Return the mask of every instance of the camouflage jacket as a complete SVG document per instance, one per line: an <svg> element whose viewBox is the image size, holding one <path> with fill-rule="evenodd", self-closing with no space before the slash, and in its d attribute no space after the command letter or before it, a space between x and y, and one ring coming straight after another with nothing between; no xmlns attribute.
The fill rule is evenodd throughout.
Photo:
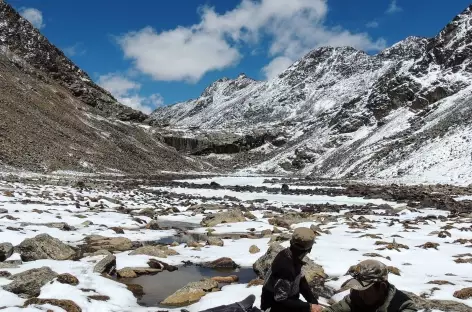
<svg viewBox="0 0 472 312"><path fill-rule="evenodd" d="M322 312L355 312L351 310L351 300L350 295L348 295L340 301L336 303L330 307L323 309ZM375 311L378 312L391 312L393 311L389 311L389 308L395 295L397 291L393 285L390 285L388 295L386 300L384 304ZM411 299L406 301L401 304L399 309L393 312L417 312L418 310Z"/></svg>

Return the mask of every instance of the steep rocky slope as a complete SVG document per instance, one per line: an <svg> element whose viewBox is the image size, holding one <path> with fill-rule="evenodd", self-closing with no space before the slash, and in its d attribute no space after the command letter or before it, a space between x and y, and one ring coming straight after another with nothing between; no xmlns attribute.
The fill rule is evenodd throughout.
<svg viewBox="0 0 472 312"><path fill-rule="evenodd" d="M63 52L49 42L33 25L23 18L8 4L2 0L0 0L0 52L13 54L41 73L36 78L44 80L43 74L52 79L66 88L76 97L88 105L98 108L100 112L107 116L112 116L122 120L142 121L147 117L143 113L132 109L117 102L109 92L92 82L89 76L65 56ZM17 66L21 67L26 70L21 62L17 62Z"/></svg>
<svg viewBox="0 0 472 312"><path fill-rule="evenodd" d="M59 170L89 171L115 173L154 173L160 170L175 171L198 171L208 167L206 165L182 155L162 142L158 133L153 129L139 122L148 116L120 104L107 92L93 83L86 74L64 56L62 52L52 45L28 22L19 16L8 4L0 0L0 170L10 167L42 172L51 172Z"/></svg>
<svg viewBox="0 0 472 312"><path fill-rule="evenodd" d="M239 167L249 171L311 174L319 176L340 177L400 178L406 181L436 181L440 182L463 181L472 182L471 164L472 146L471 100L472 64L472 5L455 18L434 38L409 37L376 55L370 55L352 48L320 48L309 53L274 79L266 82L255 81L243 75L234 80L222 79L208 87L200 98L157 110L152 116L153 123L166 126L173 131L177 129L188 136L196 137L222 130L229 132L253 135L254 130L274 133L283 144L274 144L269 141L248 152L232 155L231 159L241 162Z"/></svg>

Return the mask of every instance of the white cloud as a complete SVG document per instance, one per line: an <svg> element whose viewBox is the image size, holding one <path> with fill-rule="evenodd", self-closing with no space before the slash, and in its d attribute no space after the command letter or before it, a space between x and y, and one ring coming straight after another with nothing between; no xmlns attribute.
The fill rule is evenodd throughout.
<svg viewBox="0 0 472 312"><path fill-rule="evenodd" d="M82 48L81 49L82 43L79 42L71 46L66 47L62 49L65 54L70 57L73 56L86 54L86 50Z"/></svg>
<svg viewBox="0 0 472 312"><path fill-rule="evenodd" d="M367 28L378 28L379 26L379 22L378 22L374 20L375 21L368 22L366 25Z"/></svg>
<svg viewBox="0 0 472 312"><path fill-rule="evenodd" d="M27 20L35 27L38 29L45 27L45 25L43 22L43 16L41 11L37 9L33 8L21 8L19 11L20 15Z"/></svg>
<svg viewBox="0 0 472 312"><path fill-rule="evenodd" d="M403 10L402 8L398 6L397 1L398 0L391 0L389 7L386 12L389 14L392 14L400 12Z"/></svg>
<svg viewBox="0 0 472 312"><path fill-rule="evenodd" d="M140 96L137 92L141 89L141 84L131 80L124 76L115 73L99 76L98 84L108 91L121 103L148 114L158 107L164 105L164 98L159 94L152 94L146 97Z"/></svg>
<svg viewBox="0 0 472 312"><path fill-rule="evenodd" d="M172 30L158 32L150 27L126 34L118 40L126 58L132 59L136 68L143 73L151 75L155 80L176 80L197 81L208 71L219 70L236 65L242 56L240 50L242 45L258 46L264 39L268 40L271 62L262 69L269 77L273 76L285 66L299 58L312 49L325 45L338 46L351 46L365 50L379 50L385 47L385 40L374 41L365 33L353 33L339 27L330 28L324 25L328 9L327 0L242 0L239 5L223 14L219 14L212 7L204 7L199 10L201 19L199 23L188 27L178 27Z"/></svg>
<svg viewBox="0 0 472 312"><path fill-rule="evenodd" d="M274 58L270 63L263 67L262 71L267 78L267 79L271 79L276 77L293 63L293 60L287 57L283 56L279 56L279 57Z"/></svg>

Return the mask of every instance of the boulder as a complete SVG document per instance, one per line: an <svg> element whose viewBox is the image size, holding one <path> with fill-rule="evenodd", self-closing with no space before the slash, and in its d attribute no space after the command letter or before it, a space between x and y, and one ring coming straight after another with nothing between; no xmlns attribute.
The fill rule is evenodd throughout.
<svg viewBox="0 0 472 312"><path fill-rule="evenodd" d="M453 296L456 298L464 300L472 298L472 287L467 287L469 288L464 288L460 290L454 292Z"/></svg>
<svg viewBox="0 0 472 312"><path fill-rule="evenodd" d="M94 272L102 274L103 273L111 274L115 269L116 267L116 258L115 256L110 254L106 256L96 264L94 268Z"/></svg>
<svg viewBox="0 0 472 312"><path fill-rule="evenodd" d="M281 216L277 216L270 219L268 221L270 225L281 227L285 228L290 229L291 225L306 222L312 222L314 218L310 218L308 215L301 213L302 214L296 213L288 213L290 214L285 214Z"/></svg>
<svg viewBox="0 0 472 312"><path fill-rule="evenodd" d="M66 311L67 312L82 312L81 308L73 301L71 300L46 299L35 298L31 298L24 303L23 307L27 307L30 305L47 305L45 304L56 306Z"/></svg>
<svg viewBox="0 0 472 312"><path fill-rule="evenodd" d="M161 229L157 221L153 220L152 220L147 224L146 224L145 228L151 230L161 230Z"/></svg>
<svg viewBox="0 0 472 312"><path fill-rule="evenodd" d="M210 279L206 279L198 282L192 282L188 284L182 288L178 290L173 294L160 303L164 305L175 306L185 306L194 303L198 301L209 292L211 292L218 289L218 282Z"/></svg>
<svg viewBox="0 0 472 312"><path fill-rule="evenodd" d="M13 251L14 249L12 244L10 243L1 243L0 246L0 262L2 262L9 258L13 253Z"/></svg>
<svg viewBox="0 0 472 312"><path fill-rule="evenodd" d="M228 283L228 284L237 282L239 281L239 277L235 275L230 275L232 276L226 276L224 277L220 276L212 277L211 279L219 283Z"/></svg>
<svg viewBox="0 0 472 312"><path fill-rule="evenodd" d="M220 246L220 247L224 246L224 243L222 239L217 237L208 237L206 244L209 245L216 246Z"/></svg>
<svg viewBox="0 0 472 312"><path fill-rule="evenodd" d="M63 284L67 284L75 286L79 284L79 280L74 276L68 273L64 273L66 274L61 274L57 277L57 281Z"/></svg>
<svg viewBox="0 0 472 312"><path fill-rule="evenodd" d="M178 267L171 265L168 264L164 262L160 261L156 259L149 259L149 261L147 263L151 268L165 270L171 272L178 270Z"/></svg>
<svg viewBox="0 0 472 312"><path fill-rule="evenodd" d="M204 263L200 266L207 268L216 269L226 268L225 269L229 268L234 269L239 268L239 264L238 266L231 258L223 257L224 258L220 258L214 261Z"/></svg>
<svg viewBox="0 0 472 312"><path fill-rule="evenodd" d="M233 209L224 212L212 214L207 216L201 221L201 225L207 227L211 227L219 224L226 223L244 222L246 220L242 212L238 209Z"/></svg>
<svg viewBox="0 0 472 312"><path fill-rule="evenodd" d="M329 298L333 296L335 292L335 290L331 288L324 285L325 280L327 276L321 266L315 263L307 257L302 260L306 263L303 267L302 270L314 294L318 294L326 298ZM255 272L259 278L264 279L271 266L273 261L279 252L285 249L279 244L275 243L270 245L268 251L262 256L253 264L253 268Z"/></svg>
<svg viewBox="0 0 472 312"><path fill-rule="evenodd" d="M30 296L39 296L41 287L51 281L59 275L48 267L40 267L42 268L28 270L11 276L10 279L13 280L11 283L3 287L7 291L17 294L24 294Z"/></svg>
<svg viewBox="0 0 472 312"><path fill-rule="evenodd" d="M121 237L106 237L98 235L90 235L85 238L85 245L80 246L86 251L89 252L94 252L100 250L107 250L111 252L118 251L125 251L130 250L134 247L132 241L127 238Z"/></svg>
<svg viewBox="0 0 472 312"><path fill-rule="evenodd" d="M252 255L253 254L260 252L260 250L256 245L252 245L249 249L249 251Z"/></svg>
<svg viewBox="0 0 472 312"><path fill-rule="evenodd" d="M167 258L167 256L178 255L176 251L165 246L143 246L136 249L129 253L129 255L146 255L161 258Z"/></svg>
<svg viewBox="0 0 472 312"><path fill-rule="evenodd" d="M132 268L124 268L117 271L117 276L120 278L136 278L138 276Z"/></svg>
<svg viewBox="0 0 472 312"><path fill-rule="evenodd" d="M65 244L58 239L51 236L47 234L41 234L31 238L25 239L18 247L18 252L20 253L22 261L33 261L42 259L63 260L68 260L73 259L76 255L76 251L71 247Z"/></svg>

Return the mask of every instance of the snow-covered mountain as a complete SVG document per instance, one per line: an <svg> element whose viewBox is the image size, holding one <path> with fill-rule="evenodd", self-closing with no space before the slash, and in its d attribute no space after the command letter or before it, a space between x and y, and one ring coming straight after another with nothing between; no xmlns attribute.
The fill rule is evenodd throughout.
<svg viewBox="0 0 472 312"><path fill-rule="evenodd" d="M326 47L313 50L291 66L276 78L269 81L255 81L242 74L235 79L224 78L213 83L197 99L158 109L151 116L153 123L194 136L222 131L246 134L263 131L274 133L279 137L277 145L269 142L245 154L257 154L264 157L252 157L252 164L244 160L239 167L247 170L265 172L293 172L333 177L338 176L389 178L416 181L472 181L472 4L454 19L434 38L409 37L376 55L370 55L349 47L337 48Z"/></svg>

